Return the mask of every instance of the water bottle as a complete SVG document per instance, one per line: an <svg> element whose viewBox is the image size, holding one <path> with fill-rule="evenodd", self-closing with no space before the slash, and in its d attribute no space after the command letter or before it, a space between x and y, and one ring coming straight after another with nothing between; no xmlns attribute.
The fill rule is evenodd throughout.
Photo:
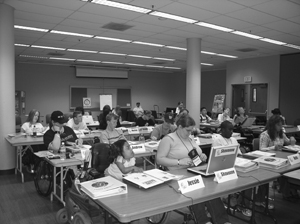
<svg viewBox="0 0 300 224"><path fill-rule="evenodd" d="M60 152L60 158L61 160L65 160L66 158L66 150L65 143L63 142L61 143Z"/></svg>
<svg viewBox="0 0 300 224"><path fill-rule="evenodd" d="M140 134L139 139L140 144L141 143L145 143L145 138L143 134Z"/></svg>
<svg viewBox="0 0 300 224"><path fill-rule="evenodd" d="M36 137L37 133L37 131L35 125L33 127L33 137Z"/></svg>

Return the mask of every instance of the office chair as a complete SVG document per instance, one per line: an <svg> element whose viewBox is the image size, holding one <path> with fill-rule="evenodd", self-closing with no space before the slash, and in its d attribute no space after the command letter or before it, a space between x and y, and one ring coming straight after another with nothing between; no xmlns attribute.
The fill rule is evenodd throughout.
<svg viewBox="0 0 300 224"><path fill-rule="evenodd" d="M253 147L253 151L258 150L259 150L259 138L254 138L252 142Z"/></svg>

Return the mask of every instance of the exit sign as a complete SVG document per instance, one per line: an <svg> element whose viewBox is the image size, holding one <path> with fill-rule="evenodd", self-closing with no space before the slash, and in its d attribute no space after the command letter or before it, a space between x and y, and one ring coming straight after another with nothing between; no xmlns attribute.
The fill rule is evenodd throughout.
<svg viewBox="0 0 300 224"><path fill-rule="evenodd" d="M245 76L244 78L244 82L247 83L252 82L252 77L250 76Z"/></svg>

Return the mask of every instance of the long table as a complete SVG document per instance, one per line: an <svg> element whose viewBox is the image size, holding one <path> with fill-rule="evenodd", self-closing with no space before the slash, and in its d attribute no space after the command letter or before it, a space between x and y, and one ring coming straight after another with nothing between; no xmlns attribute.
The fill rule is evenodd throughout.
<svg viewBox="0 0 300 224"><path fill-rule="evenodd" d="M183 195L177 191L178 187L178 183L175 180L147 190L142 190L138 188L128 185L128 194L99 199L95 200L96 203L119 221L123 223L127 223L136 220L174 210L186 207L194 204L203 202L217 198L221 196L230 194L255 187L267 183L276 179L280 176L280 174L265 170L258 170L252 171L246 174L239 174L239 178L234 180L219 184L214 181L212 176L203 178L205 187L188 193ZM186 177L192 177L194 174L188 172L184 169L182 170L177 170L170 172L177 175L183 175ZM111 219L106 219L107 223L110 223Z"/></svg>

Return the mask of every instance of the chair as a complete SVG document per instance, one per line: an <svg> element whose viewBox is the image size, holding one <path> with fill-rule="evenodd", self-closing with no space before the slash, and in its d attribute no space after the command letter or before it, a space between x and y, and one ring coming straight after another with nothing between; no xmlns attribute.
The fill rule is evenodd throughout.
<svg viewBox="0 0 300 224"><path fill-rule="evenodd" d="M259 150L259 138L254 138L252 143L253 147L253 151L258 150Z"/></svg>
<svg viewBox="0 0 300 224"><path fill-rule="evenodd" d="M152 114L152 115L154 118L155 119L159 118L157 117L157 113L156 110L151 110Z"/></svg>
<svg viewBox="0 0 300 224"><path fill-rule="evenodd" d="M67 123L69 119L73 117L73 114L71 113L64 113L64 118L66 123Z"/></svg>
<svg viewBox="0 0 300 224"><path fill-rule="evenodd" d="M98 143L94 145L91 150L92 152L92 159L91 166L99 172L102 177L104 176L104 172L105 170L110 164L108 160L109 153L110 149L110 144Z"/></svg>

